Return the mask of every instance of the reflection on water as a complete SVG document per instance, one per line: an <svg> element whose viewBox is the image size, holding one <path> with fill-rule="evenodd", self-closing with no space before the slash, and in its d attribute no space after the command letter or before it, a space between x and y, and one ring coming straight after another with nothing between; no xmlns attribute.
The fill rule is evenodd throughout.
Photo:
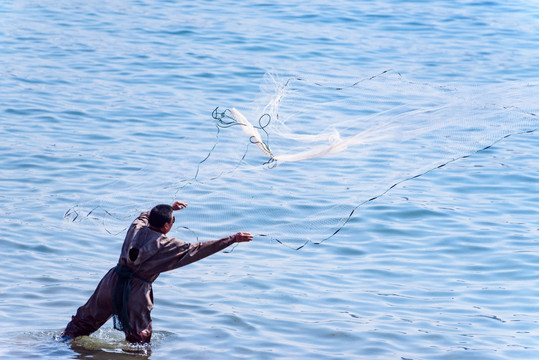
<svg viewBox="0 0 539 360"><path fill-rule="evenodd" d="M151 344L133 344L126 342L122 333L106 326L89 336L83 336L71 341L65 342L60 339L61 331L36 331L21 333L5 338L4 343L9 344L7 350L2 351L6 358L18 358L23 359L57 357L57 358L111 360L138 359L150 359L153 348L158 348L175 338L175 334L164 331L154 332Z"/></svg>
<svg viewBox="0 0 539 360"><path fill-rule="evenodd" d="M112 342L108 339L98 339L94 337L83 337L73 341L69 345L72 350L76 353L76 359L118 360L131 359L149 359L151 354L151 345L136 345L124 343Z"/></svg>

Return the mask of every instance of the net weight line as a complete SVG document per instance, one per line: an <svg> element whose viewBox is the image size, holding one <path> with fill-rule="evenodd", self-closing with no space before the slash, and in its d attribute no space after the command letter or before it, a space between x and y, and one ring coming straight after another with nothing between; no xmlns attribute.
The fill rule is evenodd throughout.
<svg viewBox="0 0 539 360"><path fill-rule="evenodd" d="M535 133L538 129L528 130L507 134L488 145L482 148L467 154L449 160L428 170L401 180L395 183L379 194L375 196L363 201L353 208L342 224L329 236L319 241L314 242L310 240L306 240L303 244L298 247L291 247L279 239L266 234L259 234L256 236L265 237L270 237L270 239L290 249L297 251L305 247L308 243L312 243L315 245L319 245L337 235L346 225L350 221L357 209L386 195L393 189L401 184L421 177L427 174L442 168L454 162L468 158L474 155L485 151L491 148L500 142L510 137L525 134ZM533 112L528 115L537 116Z"/></svg>

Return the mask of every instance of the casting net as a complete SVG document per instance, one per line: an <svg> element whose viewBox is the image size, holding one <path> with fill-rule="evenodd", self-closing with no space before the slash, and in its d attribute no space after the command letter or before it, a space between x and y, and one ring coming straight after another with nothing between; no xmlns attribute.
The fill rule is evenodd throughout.
<svg viewBox="0 0 539 360"><path fill-rule="evenodd" d="M395 71L387 70L375 75L352 81L341 79L328 81L321 78L300 76L282 77L266 74L257 102L246 106L219 106L212 113L212 126L208 121L208 131L215 131L215 136L200 156L200 161L169 183L152 183L148 180L132 184L132 190L153 188L155 194L166 188L172 196L171 200L194 199L204 207L183 217L182 227L194 237L217 237L228 232L244 230L298 250L308 243L321 243L336 236L357 214L360 207L379 198L403 183L489 148L506 137L536 130L539 124L534 96L539 90L537 84L509 83L471 87L459 87L410 81ZM66 212L65 219L72 222L91 219L109 233L120 234L136 211L119 211L104 199L97 203L77 204Z"/></svg>

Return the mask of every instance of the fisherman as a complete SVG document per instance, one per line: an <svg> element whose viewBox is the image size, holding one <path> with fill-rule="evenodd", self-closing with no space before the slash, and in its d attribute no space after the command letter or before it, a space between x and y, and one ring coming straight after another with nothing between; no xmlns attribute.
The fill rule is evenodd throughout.
<svg viewBox="0 0 539 360"><path fill-rule="evenodd" d="M152 283L156 280L160 273L184 266L218 252L235 243L251 241L253 237L250 233L240 232L222 239L191 244L166 236L175 222L173 211L184 209L188 204L176 201L171 205L157 205L150 211L144 212L134 220L127 232L117 266L109 270L85 305L79 307L76 314L68 324L61 335L62 340L67 341L83 335L89 335L98 329L113 315L115 328L124 332L128 341L134 343L149 343L152 335L152 321L150 315L153 305Z"/></svg>

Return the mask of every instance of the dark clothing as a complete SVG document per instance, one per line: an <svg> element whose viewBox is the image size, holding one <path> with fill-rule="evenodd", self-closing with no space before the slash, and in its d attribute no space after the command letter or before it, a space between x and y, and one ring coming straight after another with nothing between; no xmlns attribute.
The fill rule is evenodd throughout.
<svg viewBox="0 0 539 360"><path fill-rule="evenodd" d="M127 232L118 263L120 271L116 271L116 267L109 270L98 285L95 291L85 305L81 306L64 331L63 336L74 338L78 336L91 334L104 324L113 314L113 299L117 283L122 289L116 292L117 297L125 294L124 289L129 288L125 302L128 310L123 319L128 319L128 326L121 326L126 335L126 340L130 342L143 343L150 342L152 331L152 321L150 315L153 305L152 283L156 280L160 273L184 266L204 258L226 248L235 242L234 235L217 240L190 244L167 236L151 228L148 223L149 211L140 215L131 225ZM124 301L117 300L115 304L121 308L118 312L126 309L117 303ZM126 276L129 277L128 282L124 281ZM118 313L120 322L123 317Z"/></svg>
<svg viewBox="0 0 539 360"><path fill-rule="evenodd" d="M114 324L114 328L121 331L128 332L131 328L129 320L128 304L131 286L131 281L134 277L147 282L149 281L136 276L130 268L118 264L115 269L118 278L113 291L112 304L112 308Z"/></svg>

